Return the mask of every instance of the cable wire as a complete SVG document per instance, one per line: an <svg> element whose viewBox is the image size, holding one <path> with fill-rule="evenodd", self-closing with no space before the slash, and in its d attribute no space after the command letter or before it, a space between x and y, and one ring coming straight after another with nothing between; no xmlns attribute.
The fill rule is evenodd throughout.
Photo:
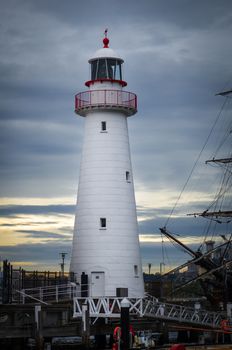
<svg viewBox="0 0 232 350"><path fill-rule="evenodd" d="M183 193L189 181L202 154L207 144L218 121L220 117L225 105L227 101L227 99L225 99L219 112L214 123L202 148L196 160L195 160L194 164L186 181L175 203L168 218L167 218L166 222L164 226L167 227L171 217L172 217L173 213L176 208Z"/></svg>

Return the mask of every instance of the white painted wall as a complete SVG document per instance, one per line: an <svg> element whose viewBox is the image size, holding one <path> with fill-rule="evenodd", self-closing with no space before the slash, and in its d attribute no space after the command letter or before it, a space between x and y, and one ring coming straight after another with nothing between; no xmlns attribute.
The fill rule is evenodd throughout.
<svg viewBox="0 0 232 350"><path fill-rule="evenodd" d="M127 117L122 113L111 111L92 111L85 117L85 129L78 192L77 209L74 232L72 259L70 270L80 275L84 272L91 276L91 271L105 271L105 296L115 296L117 286L129 288L129 296L143 296L144 291L138 237L137 221L129 142L127 124ZM105 217L107 221L107 229L100 229L100 217ZM106 121L107 129L106 133L101 131L101 121ZM130 171L130 182L126 182L126 171ZM134 272L134 265L138 265L138 276Z"/></svg>

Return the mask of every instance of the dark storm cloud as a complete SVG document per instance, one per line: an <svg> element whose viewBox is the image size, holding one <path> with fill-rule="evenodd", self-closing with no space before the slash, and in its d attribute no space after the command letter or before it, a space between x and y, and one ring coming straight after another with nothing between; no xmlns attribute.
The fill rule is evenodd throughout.
<svg viewBox="0 0 232 350"><path fill-rule="evenodd" d="M60 252L64 251L70 254L71 248L70 243L60 243L54 241L44 244L40 243L32 244L20 244L13 246L0 246L0 253L3 259L7 259L11 261L44 261L44 263L53 261L58 260L59 254Z"/></svg>
<svg viewBox="0 0 232 350"><path fill-rule="evenodd" d="M197 0L177 0L167 1L159 0L151 1L147 0L143 2L131 0L124 1L120 0L116 2L111 2L104 0L98 0L98 7L95 0L89 0L88 3L81 3L80 1L70 0L66 3L53 0L47 1L43 0L38 2L33 2L27 1L34 10L43 12L58 18L66 22L74 25L79 24L85 25L86 20L91 17L91 24L99 23L99 21L118 22L125 17L129 20L131 18L135 21L136 19L142 22L165 18L167 22L180 23L182 28L193 28L197 27L204 28L212 25L220 19L220 16L225 14L225 7L230 7L230 0L207 0L203 1ZM221 23L227 26L230 17L229 16ZM115 16L116 12L120 15ZM91 14L94 10L94 16Z"/></svg>
<svg viewBox="0 0 232 350"><path fill-rule="evenodd" d="M71 238L66 235L64 235L56 233L46 231L28 230L18 230L15 232L20 233L21 233L25 235L30 238L39 238L37 239L50 238L57 239L60 241L70 241Z"/></svg>
<svg viewBox="0 0 232 350"><path fill-rule="evenodd" d="M51 214L74 214L75 210L75 206L73 205L5 205L7 206L1 205L0 208L0 216L15 216L21 214L27 215L30 214L38 215L39 214L46 214L44 215Z"/></svg>
<svg viewBox="0 0 232 350"><path fill-rule="evenodd" d="M177 218L171 218L171 219L167 228L170 233L178 236L180 240L184 238L188 238L191 239L196 238L200 242L199 245L204 242L207 236L207 232L209 227L214 228L208 233L209 237L208 238L212 237L216 231L218 238L220 234L223 234L226 230L226 223L217 225L217 229L215 231L216 222L210 222L206 218L184 217L179 217ZM142 235L145 234L152 234L157 237L161 237L161 233L159 232L159 228L163 228L165 224L166 219L158 217L150 220L146 220L139 222L139 231Z"/></svg>
<svg viewBox="0 0 232 350"><path fill-rule="evenodd" d="M2 150L0 175L2 183L1 196L16 196L20 194L24 196L31 195L39 197L43 196L48 197L52 194L56 196L60 193L67 194L67 188L70 188L69 194L73 195L76 190L77 184L77 170L79 162L79 150L78 140L79 130L74 131L75 129L56 123L38 121L33 122L23 122L11 123L7 122L4 128L4 134L0 142L0 145Z"/></svg>
<svg viewBox="0 0 232 350"><path fill-rule="evenodd" d="M11 227L13 228L18 226L18 223L10 224L3 223L5 224L0 224L0 227ZM35 226L36 225L40 225L44 224L44 222L38 221L33 221L33 225ZM50 225L58 223L55 221L46 221L46 225ZM28 222L24 222L26 223L20 223L20 226L28 226ZM8 215L12 217L12 215L10 214ZM17 217L16 215L15 217ZM65 229L66 231L66 228Z"/></svg>

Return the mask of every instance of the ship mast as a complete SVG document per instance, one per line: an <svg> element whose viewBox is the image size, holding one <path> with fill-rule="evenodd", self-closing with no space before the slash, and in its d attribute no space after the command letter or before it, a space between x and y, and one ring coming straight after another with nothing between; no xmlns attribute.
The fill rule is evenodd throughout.
<svg viewBox="0 0 232 350"><path fill-rule="evenodd" d="M164 228L160 228L161 233L163 234L170 239L178 244L188 253L194 258L199 259L197 258L202 258L200 259L195 261L195 264L200 266L207 270L218 267L216 263L213 261L207 256L199 251L194 251L171 234L170 231L169 233L165 227Z"/></svg>
<svg viewBox="0 0 232 350"><path fill-rule="evenodd" d="M188 252L193 258L197 258L201 255L200 251L199 253L194 251L175 237L169 232L167 231L166 227L162 227L164 228L160 228L161 233L165 235L167 237L172 240L183 248L184 248L184 250Z"/></svg>

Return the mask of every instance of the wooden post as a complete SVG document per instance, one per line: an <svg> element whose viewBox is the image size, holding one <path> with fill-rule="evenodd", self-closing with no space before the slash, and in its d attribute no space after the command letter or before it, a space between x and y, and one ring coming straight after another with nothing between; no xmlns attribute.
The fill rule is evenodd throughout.
<svg viewBox="0 0 232 350"><path fill-rule="evenodd" d="M89 349L90 343L90 321L89 312L89 308L88 304L83 304L82 307L82 341L86 349Z"/></svg>
<svg viewBox="0 0 232 350"><path fill-rule="evenodd" d="M130 317L129 315L130 303L128 299L124 298L121 303L121 337L120 350L129 350L130 348L130 324Z"/></svg>
<svg viewBox="0 0 232 350"><path fill-rule="evenodd" d="M41 309L41 305L35 305L35 322L36 326L35 335L36 346L36 350L43 350L43 344L44 340L42 334L42 326Z"/></svg>

